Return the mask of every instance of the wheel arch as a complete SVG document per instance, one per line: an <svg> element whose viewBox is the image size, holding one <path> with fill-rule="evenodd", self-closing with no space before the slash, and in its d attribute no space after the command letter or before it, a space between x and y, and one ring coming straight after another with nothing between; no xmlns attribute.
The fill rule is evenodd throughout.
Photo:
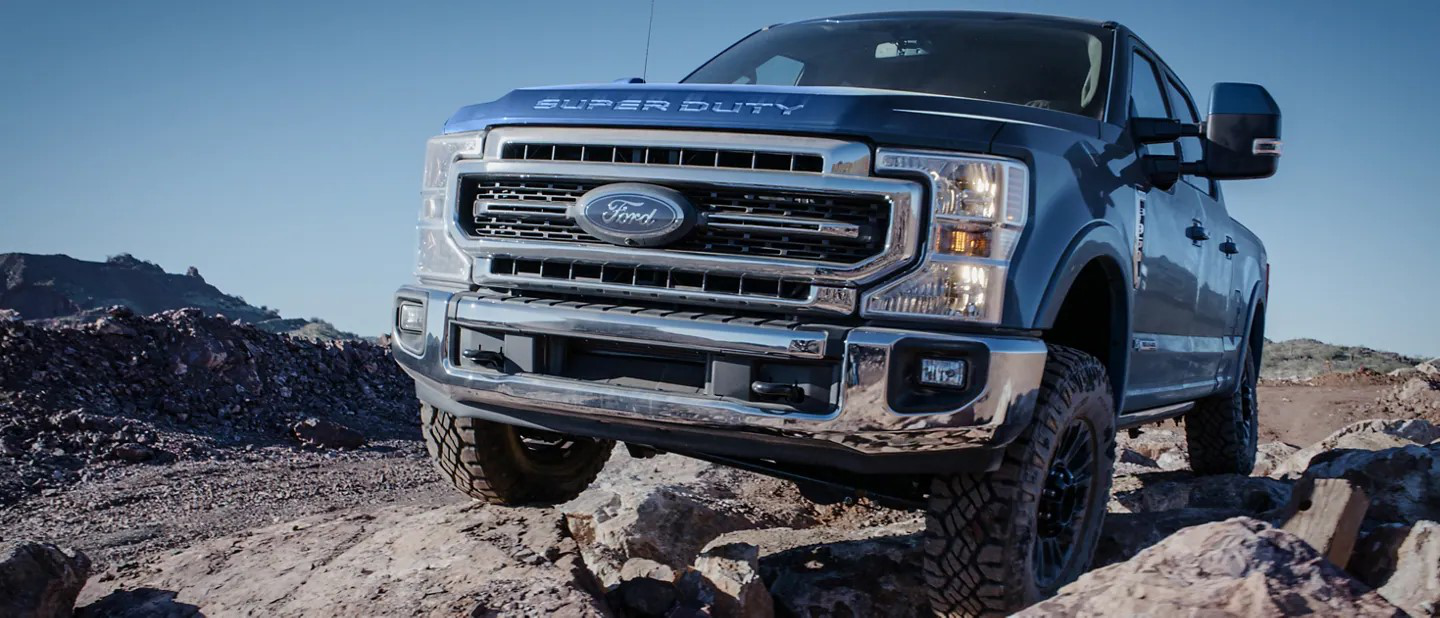
<svg viewBox="0 0 1440 618"><path fill-rule="evenodd" d="M1241 339L1236 363L1230 370L1232 374L1232 383L1238 388L1242 378L1245 362L1256 362L1257 380L1259 373L1259 363L1263 360L1263 355L1266 309L1267 300L1264 295L1263 283L1257 282L1251 292L1246 326ZM1253 352L1254 358L1250 356Z"/></svg>
<svg viewBox="0 0 1440 618"><path fill-rule="evenodd" d="M1122 256L1125 244L1117 229L1107 224L1096 224L1077 236L1061 259L1062 267L1056 270L1036 317L1035 326L1042 331L1047 341L1075 348L1097 357L1109 372L1117 411L1123 410L1123 397L1127 383L1131 332L1131 262Z"/></svg>

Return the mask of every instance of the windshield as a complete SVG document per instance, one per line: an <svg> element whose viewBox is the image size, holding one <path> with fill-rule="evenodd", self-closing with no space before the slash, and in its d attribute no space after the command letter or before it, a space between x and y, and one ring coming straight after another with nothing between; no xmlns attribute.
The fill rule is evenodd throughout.
<svg viewBox="0 0 1440 618"><path fill-rule="evenodd" d="M909 91L1012 103L1101 118L1107 89L1110 37L1099 27L1014 21L915 18L854 21L818 21L781 26L757 32L711 60L683 81L687 83L822 86L840 86Z"/></svg>

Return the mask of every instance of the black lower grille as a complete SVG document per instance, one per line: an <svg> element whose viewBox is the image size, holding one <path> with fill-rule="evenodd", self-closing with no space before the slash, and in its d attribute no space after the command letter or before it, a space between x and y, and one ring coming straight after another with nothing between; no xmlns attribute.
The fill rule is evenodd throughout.
<svg viewBox="0 0 1440 618"><path fill-rule="evenodd" d="M862 231L853 237L831 237L782 227L735 229L699 226L688 235L665 249L705 254L758 256L807 261L854 264L883 252L891 205L884 197L795 190L720 187L709 185L665 183L684 194L702 213L771 219L784 218L845 224ZM463 232L472 237L600 244L606 244L585 232L570 217L567 210L582 194L612 181L605 180L548 179L525 176L468 175L461 178L458 204Z"/></svg>
<svg viewBox="0 0 1440 618"><path fill-rule="evenodd" d="M491 260L491 274L555 281L598 283L640 288L655 288L688 292L742 296L758 299L772 299L802 301L809 299L812 285L805 282L750 275L725 275L717 273L675 268L665 268L607 263L603 264L551 259L531 259L500 256Z"/></svg>

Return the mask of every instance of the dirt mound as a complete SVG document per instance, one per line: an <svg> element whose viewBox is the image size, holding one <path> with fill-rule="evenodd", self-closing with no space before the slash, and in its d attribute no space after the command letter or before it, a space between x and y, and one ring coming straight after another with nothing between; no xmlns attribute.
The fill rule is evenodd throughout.
<svg viewBox="0 0 1440 618"><path fill-rule="evenodd" d="M215 457L218 452L293 442L295 424L313 417L347 426L374 440L415 436L413 383L392 363L387 348L363 342L317 342L273 334L187 308L142 318L118 307L95 321L74 327L46 328L15 321L0 322L0 505L9 504L26 494L64 487L107 466Z"/></svg>
<svg viewBox="0 0 1440 618"><path fill-rule="evenodd" d="M1423 374L1417 373L1414 377L1410 377L1387 391L1377 400L1377 406L1385 416L1392 418L1423 418L1440 424L1440 374Z"/></svg>

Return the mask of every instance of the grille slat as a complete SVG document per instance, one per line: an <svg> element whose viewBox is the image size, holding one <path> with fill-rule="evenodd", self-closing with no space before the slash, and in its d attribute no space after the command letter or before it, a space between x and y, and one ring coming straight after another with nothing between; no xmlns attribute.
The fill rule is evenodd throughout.
<svg viewBox="0 0 1440 618"><path fill-rule="evenodd" d="M890 205L883 197L790 190L758 189L672 184L703 213L724 214L726 223L745 223L745 216L756 218L745 225L700 227L665 249L706 254L759 256L806 261L855 264L884 251L883 230L888 229ZM583 230L564 212L587 191L608 183L604 180L563 180L517 176L471 175L461 177L460 212L463 231L472 237L605 244ZM823 234L818 231L825 221L860 230L853 236ZM579 158L596 147L577 147ZM791 219L792 223L772 224L766 219ZM645 156L650 157L657 149L650 148Z"/></svg>
<svg viewBox="0 0 1440 618"><path fill-rule="evenodd" d="M500 159L507 160L547 161L572 161L684 166L773 171L819 173L824 170L824 156L816 154L776 152L730 149L550 143L506 142L500 150Z"/></svg>
<svg viewBox="0 0 1440 618"><path fill-rule="evenodd" d="M751 275L724 275L706 271L621 264L581 262L566 260L498 256L491 260L491 274L563 282L594 282L638 288L649 288L747 297L760 300L766 299L800 301L808 299L812 286L807 282Z"/></svg>

